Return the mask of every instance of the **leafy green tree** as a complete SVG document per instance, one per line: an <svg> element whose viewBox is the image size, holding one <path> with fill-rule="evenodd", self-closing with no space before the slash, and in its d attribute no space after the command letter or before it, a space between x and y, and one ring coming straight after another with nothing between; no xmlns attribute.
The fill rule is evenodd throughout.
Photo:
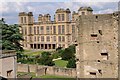
<svg viewBox="0 0 120 80"><path fill-rule="evenodd" d="M76 68L76 60L73 58L69 60L67 66L67 68Z"/></svg>
<svg viewBox="0 0 120 80"><path fill-rule="evenodd" d="M21 26L16 25L18 24L10 25L6 24L3 18L2 20L1 18L0 23L0 30L3 30L1 31L0 32L1 36L2 34L2 41L0 41L1 43L0 44L2 44L2 50L15 50L17 53L18 57L19 57L23 56L21 54L23 50L22 45L21 46L20 41L23 40L22 35L21 33L20 35L19 28Z"/></svg>
<svg viewBox="0 0 120 80"><path fill-rule="evenodd" d="M42 54L41 52L41 57L42 58L38 59L38 63L42 65L52 66L55 65L53 61L52 62L53 58L50 53L51 52L43 52Z"/></svg>
<svg viewBox="0 0 120 80"><path fill-rule="evenodd" d="M71 58L75 58L75 46L73 45L71 46L70 46L63 51L62 52L61 56L63 60L70 60Z"/></svg>

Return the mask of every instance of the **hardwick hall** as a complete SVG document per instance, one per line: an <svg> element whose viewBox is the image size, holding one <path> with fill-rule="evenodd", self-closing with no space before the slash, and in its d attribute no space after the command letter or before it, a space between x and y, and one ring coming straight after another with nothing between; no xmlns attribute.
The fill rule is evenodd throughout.
<svg viewBox="0 0 120 80"><path fill-rule="evenodd" d="M92 11L93 11L91 7L84 7L79 8L78 12L73 11L72 14L72 19L71 16L71 11L67 8L66 10L59 8L61 9L57 9L54 16L54 20L52 21L51 22L51 18L50 14L44 14L46 15L39 14L38 19L39 20L35 22L34 20L33 13L31 12L26 13L24 12L19 13L19 25L22 26L21 31L25 40L22 43L22 44L25 49L31 49L48 50L53 50L59 47L66 48L70 45L75 43L76 39L75 37L76 33L76 18L77 20L78 16L83 15L92 15Z"/></svg>

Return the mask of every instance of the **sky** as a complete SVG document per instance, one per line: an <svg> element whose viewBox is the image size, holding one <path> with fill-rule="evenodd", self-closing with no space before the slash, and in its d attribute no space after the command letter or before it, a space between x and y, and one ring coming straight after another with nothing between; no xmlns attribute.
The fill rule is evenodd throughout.
<svg viewBox="0 0 120 80"><path fill-rule="evenodd" d="M112 2L81 2L77 1L77 0L73 2L74 1L66 1L64 0L64 3L63 1L57 2L41 2L43 1L39 2L41 1L33 2L34 1L30 2L27 1L23 2L13 2L15 1L11 2L12 1L6 2L1 2L0 5L0 11L1 15L0 18L5 18L6 23L11 24L18 24L18 16L19 12L33 12L33 14L36 22L37 20L37 18L39 14L45 14L49 13L51 16L53 20L53 17L55 13L56 9L60 8L64 8L64 9L68 8L72 11L70 12L75 11L77 12L78 9L83 6L88 6L92 7L93 11L94 14L98 14L111 13L118 10L118 3L117 1L115 2L110 1Z"/></svg>

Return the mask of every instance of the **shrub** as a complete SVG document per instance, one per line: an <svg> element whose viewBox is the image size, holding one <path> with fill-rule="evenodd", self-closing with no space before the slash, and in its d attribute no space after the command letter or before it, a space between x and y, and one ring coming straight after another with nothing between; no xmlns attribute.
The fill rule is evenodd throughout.
<svg viewBox="0 0 120 80"><path fill-rule="evenodd" d="M72 59L69 60L67 66L67 68L76 68L76 60L72 58Z"/></svg>

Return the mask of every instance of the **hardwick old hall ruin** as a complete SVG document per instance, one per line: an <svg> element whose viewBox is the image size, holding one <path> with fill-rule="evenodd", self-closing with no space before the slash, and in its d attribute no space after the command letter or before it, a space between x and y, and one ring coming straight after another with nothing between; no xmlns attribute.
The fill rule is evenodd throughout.
<svg viewBox="0 0 120 80"><path fill-rule="evenodd" d="M38 19L38 21L34 21L33 15L31 11L27 13L23 12L19 13L19 24L21 27L21 33L22 33L25 40L26 41L21 42L25 50L26 49L47 50L54 50L59 47L67 48L70 45L75 44L76 46L76 57L77 63L76 61L77 67L76 69L77 73L77 77L80 78L117 78L118 76L118 50L119 48L118 43L119 45L118 38L118 28L118 23L120 18L118 18L118 12L111 13L107 14L93 14L93 11L91 7L80 7L78 11L77 12L73 11L71 17L71 11L68 9L57 9L54 16L54 20L52 22L50 14L44 14L46 15L39 14Z"/></svg>

